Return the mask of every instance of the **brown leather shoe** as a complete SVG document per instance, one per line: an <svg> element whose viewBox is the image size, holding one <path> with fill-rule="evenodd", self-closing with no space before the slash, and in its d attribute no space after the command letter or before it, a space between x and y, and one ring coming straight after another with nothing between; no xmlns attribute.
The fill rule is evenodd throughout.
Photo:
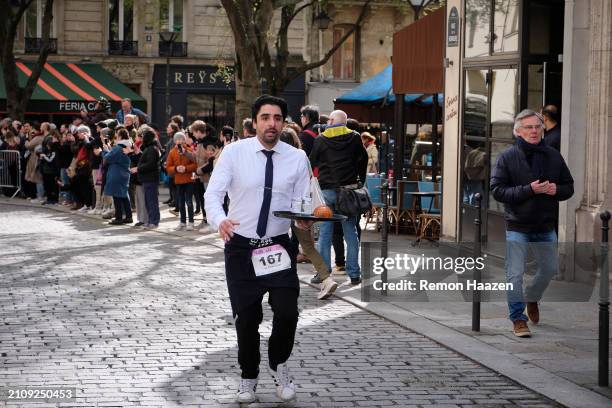
<svg viewBox="0 0 612 408"><path fill-rule="evenodd" d="M526 322L522 320L518 320L513 322L514 327L513 330L515 336L520 337L530 337L531 333L528 327Z"/></svg>
<svg viewBox="0 0 612 408"><path fill-rule="evenodd" d="M296 262L299 263L310 263L310 260L304 254L300 253L297 256Z"/></svg>
<svg viewBox="0 0 612 408"><path fill-rule="evenodd" d="M538 324L539 320L539 312L538 303L536 302L527 302L527 315L530 320L531 321L535 324Z"/></svg>

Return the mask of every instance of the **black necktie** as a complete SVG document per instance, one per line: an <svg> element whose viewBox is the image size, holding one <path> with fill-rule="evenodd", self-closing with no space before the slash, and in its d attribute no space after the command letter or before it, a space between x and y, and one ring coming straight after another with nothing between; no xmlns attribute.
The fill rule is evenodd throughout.
<svg viewBox="0 0 612 408"><path fill-rule="evenodd" d="M273 179L273 164L272 157L274 151L261 150L267 157L265 173L265 184L264 189L263 200L258 220L257 228L256 232L260 238L264 236L266 232L267 226L268 217L270 208L272 191Z"/></svg>

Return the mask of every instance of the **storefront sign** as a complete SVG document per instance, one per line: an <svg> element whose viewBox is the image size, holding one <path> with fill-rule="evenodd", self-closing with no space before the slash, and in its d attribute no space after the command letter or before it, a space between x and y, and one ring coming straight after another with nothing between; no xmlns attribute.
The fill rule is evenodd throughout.
<svg viewBox="0 0 612 408"><path fill-rule="evenodd" d="M59 112L80 112L81 110L94 111L95 109L96 101L87 102L67 101L59 101L59 109L56 110Z"/></svg>
<svg viewBox="0 0 612 408"><path fill-rule="evenodd" d="M459 19L458 12L456 7L452 7L448 19L447 42L447 47L457 47L459 44Z"/></svg>
<svg viewBox="0 0 612 408"><path fill-rule="evenodd" d="M231 71L220 69L216 66L188 65L171 65L169 71L169 82L170 88L175 90L182 89L187 91L192 90L210 90L227 91L232 90L236 87L233 78L233 67ZM154 73L154 83L157 88L165 88L166 78L166 65L156 65Z"/></svg>

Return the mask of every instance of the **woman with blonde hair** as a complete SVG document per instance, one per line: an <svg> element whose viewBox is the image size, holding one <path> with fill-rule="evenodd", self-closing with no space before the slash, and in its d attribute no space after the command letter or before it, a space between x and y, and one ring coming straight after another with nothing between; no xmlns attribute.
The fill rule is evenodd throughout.
<svg viewBox="0 0 612 408"><path fill-rule="evenodd" d="M366 150L368 157L367 169L366 173L378 173L378 150L375 143L377 138L368 132L362 132L361 137L363 145Z"/></svg>

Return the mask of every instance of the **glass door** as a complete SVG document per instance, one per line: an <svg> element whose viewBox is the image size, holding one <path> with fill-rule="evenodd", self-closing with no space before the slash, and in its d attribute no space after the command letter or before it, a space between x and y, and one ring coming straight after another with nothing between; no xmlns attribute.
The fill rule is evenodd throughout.
<svg viewBox="0 0 612 408"><path fill-rule="evenodd" d="M489 190L489 184L491 173L500 152L508 148L514 143L513 130L514 118L518 112L518 70L516 66L469 69L465 70L465 82L463 124L461 229L460 241L473 242L475 238L474 221L476 213L474 195L479 192L482 196L482 242L505 242L505 228L503 214L503 205L494 200ZM499 252L494 245L488 251L495 253Z"/></svg>

